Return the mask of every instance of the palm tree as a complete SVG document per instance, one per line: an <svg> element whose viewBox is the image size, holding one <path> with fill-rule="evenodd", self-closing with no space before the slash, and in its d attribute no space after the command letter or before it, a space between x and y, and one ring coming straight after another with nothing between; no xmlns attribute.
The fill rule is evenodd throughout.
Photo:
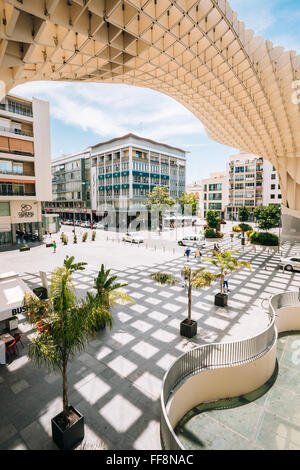
<svg viewBox="0 0 300 470"><path fill-rule="evenodd" d="M114 306L116 302L120 301L123 303L128 302L132 300L126 293L118 290L128 285L127 283L114 282L118 279L116 275L110 276L110 269L106 270L104 265L102 263L101 268L95 281L96 297L102 305L103 305L109 310Z"/></svg>
<svg viewBox="0 0 300 470"><path fill-rule="evenodd" d="M189 267L184 266L185 277L187 281L188 293L188 312L187 319L182 322L180 331L183 336L191 337L195 335L197 331L197 323L191 319L192 304L192 289L194 288L199 289L210 286L212 281L214 280L214 276L210 271L206 271L204 267L200 267L193 271ZM167 273L156 272L150 275L151 278L157 282L163 285L173 285L180 281L171 275ZM193 328L192 332L186 333L185 325Z"/></svg>
<svg viewBox="0 0 300 470"><path fill-rule="evenodd" d="M63 420L66 428L69 422L70 410L68 396L67 368L70 361L82 350L92 337L97 322L101 321L112 327L111 315L104 305L96 304L92 305L84 299L78 302L76 298L75 289L72 280L72 275L75 271L84 269L84 263L73 263L74 257L64 259L64 265L55 269L52 274L49 299L44 304L44 311L40 307L41 300L30 297L24 298L24 307L29 307L34 314L29 316L30 322L35 322L38 317L47 323L48 327L37 334L28 346L28 355L40 368L43 364L50 370L61 372L63 384Z"/></svg>
<svg viewBox="0 0 300 470"><path fill-rule="evenodd" d="M132 302L132 299L124 292L120 290L123 287L127 286L127 283L122 283L116 282L117 278L117 275L110 276L110 269L106 269L102 263L101 268L95 281L94 286L96 293L94 294L90 292L87 293L87 303L92 306L95 305L103 306L110 313L114 305L119 302L123 304L128 302ZM100 317L95 327L96 331L97 330L105 328L106 324Z"/></svg>
<svg viewBox="0 0 300 470"><path fill-rule="evenodd" d="M252 268L250 263L246 261L241 261L232 255L238 254L239 252L235 250L229 250L221 252L213 251L213 257L207 257L203 258L203 261L207 261L218 268L219 272L215 276L216 279L220 279L220 293L216 295L224 296L224 281L226 272L235 272L245 267L251 270Z"/></svg>

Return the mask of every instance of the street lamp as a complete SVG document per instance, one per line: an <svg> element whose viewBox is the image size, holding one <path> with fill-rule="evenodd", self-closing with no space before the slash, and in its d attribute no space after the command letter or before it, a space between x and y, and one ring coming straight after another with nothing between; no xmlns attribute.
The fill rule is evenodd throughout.
<svg viewBox="0 0 300 470"><path fill-rule="evenodd" d="M75 202L73 199L73 232L75 236L75 209L74 211L75 207ZM81 182L81 185L86 185L87 182Z"/></svg>

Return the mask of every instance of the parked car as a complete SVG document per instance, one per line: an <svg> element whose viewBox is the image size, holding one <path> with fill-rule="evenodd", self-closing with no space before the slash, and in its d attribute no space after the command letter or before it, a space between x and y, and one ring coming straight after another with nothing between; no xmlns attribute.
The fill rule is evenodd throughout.
<svg viewBox="0 0 300 470"><path fill-rule="evenodd" d="M89 221L85 221L83 224L84 227L89 228L91 227L91 222Z"/></svg>
<svg viewBox="0 0 300 470"><path fill-rule="evenodd" d="M104 225L103 222L98 222L94 224L94 228L97 229L104 229Z"/></svg>
<svg viewBox="0 0 300 470"><path fill-rule="evenodd" d="M183 246L188 246L196 248L204 248L205 246L205 239L204 235L200 234L202 235L195 235L185 236L179 240L178 241L178 245Z"/></svg>
<svg viewBox="0 0 300 470"><path fill-rule="evenodd" d="M280 259L279 265L283 267L285 271L300 271L300 254L298 254L291 257L283 258Z"/></svg>
<svg viewBox="0 0 300 470"><path fill-rule="evenodd" d="M125 241L127 241L133 243L143 243L144 241L143 237L138 233L129 233L129 232L124 235L122 240Z"/></svg>

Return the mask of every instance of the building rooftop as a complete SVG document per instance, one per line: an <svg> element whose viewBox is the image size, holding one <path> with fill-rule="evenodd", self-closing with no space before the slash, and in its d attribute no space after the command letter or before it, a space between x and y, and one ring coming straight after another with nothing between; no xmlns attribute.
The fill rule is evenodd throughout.
<svg viewBox="0 0 300 470"><path fill-rule="evenodd" d="M171 146L167 144L150 139L142 137L139 136L132 133L128 133L128 134L115 138L106 141L100 142L99 143L92 146L90 148L94 148L104 144L107 144L112 143L116 141L125 139L130 138L134 138L141 141L145 141L154 144L158 145L162 145L168 148L176 150L182 152L186 154L191 152L189 152L177 147Z"/></svg>

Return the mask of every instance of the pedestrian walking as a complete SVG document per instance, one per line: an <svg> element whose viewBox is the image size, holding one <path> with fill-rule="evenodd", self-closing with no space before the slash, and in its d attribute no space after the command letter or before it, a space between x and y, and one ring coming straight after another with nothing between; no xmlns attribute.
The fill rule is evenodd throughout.
<svg viewBox="0 0 300 470"><path fill-rule="evenodd" d="M228 273L226 270L224 273L223 287L224 291L226 288L226 293L230 292L228 282Z"/></svg>
<svg viewBox="0 0 300 470"><path fill-rule="evenodd" d="M53 244L53 252L56 253L56 243L54 239Z"/></svg>
<svg viewBox="0 0 300 470"><path fill-rule="evenodd" d="M199 249L200 248L197 248L195 253L195 257L197 260L197 262L201 261L201 259L202 255Z"/></svg>
<svg viewBox="0 0 300 470"><path fill-rule="evenodd" d="M187 261L189 261L189 257L191 252L191 250L188 246L188 248L186 248L185 253L185 255L187 259Z"/></svg>

